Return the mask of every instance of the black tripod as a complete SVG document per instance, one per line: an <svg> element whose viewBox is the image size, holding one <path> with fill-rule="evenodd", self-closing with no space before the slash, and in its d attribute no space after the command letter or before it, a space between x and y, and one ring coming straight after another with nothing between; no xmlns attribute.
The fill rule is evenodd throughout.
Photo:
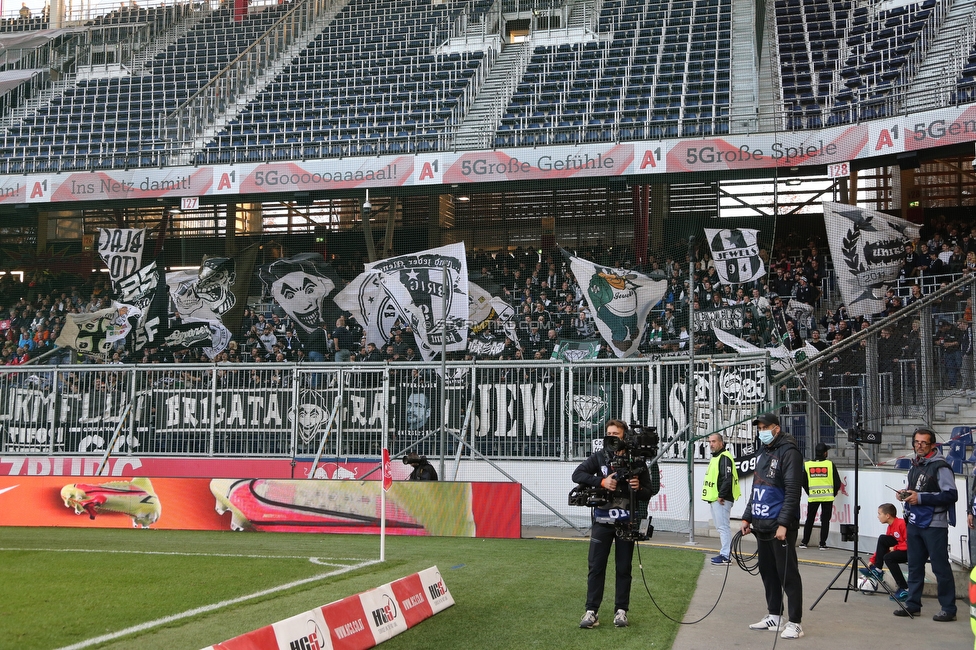
<svg viewBox="0 0 976 650"><path fill-rule="evenodd" d="M842 526L842 541L852 541L847 538L851 537L854 545L852 554L850 558L811 606L811 612L829 590L845 591L844 601L847 602L850 591L859 591L857 584L858 570L858 565L862 566L867 573L871 569L859 553L859 468L860 464L859 451L862 443L876 444L880 443L880 434L873 432L865 432L859 424L848 431L848 440L854 443L855 458L854 473L854 523L850 526ZM849 572L847 586L834 586L845 572ZM878 583L891 597L895 595L882 578ZM893 598L898 605L913 619L913 615L905 606L903 602Z"/></svg>

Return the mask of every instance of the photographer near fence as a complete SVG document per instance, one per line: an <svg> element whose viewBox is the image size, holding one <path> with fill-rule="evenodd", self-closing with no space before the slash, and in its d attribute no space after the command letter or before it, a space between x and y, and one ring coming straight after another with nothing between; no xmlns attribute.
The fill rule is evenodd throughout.
<svg viewBox="0 0 976 650"><path fill-rule="evenodd" d="M637 429L641 434L627 436L627 424L614 418L606 423L603 449L592 454L576 468L572 476L574 483L591 488L585 504L593 507L593 519L588 557L586 611L580 622L580 628L589 629L599 625L598 613L603 597L607 567L611 547L616 537L615 564L616 579L615 583L614 626L627 627L632 575L632 562L636 540L648 538L635 528L638 502L646 502L660 491L660 470L655 462L648 471L646 459L656 456L657 434L653 429Z"/></svg>

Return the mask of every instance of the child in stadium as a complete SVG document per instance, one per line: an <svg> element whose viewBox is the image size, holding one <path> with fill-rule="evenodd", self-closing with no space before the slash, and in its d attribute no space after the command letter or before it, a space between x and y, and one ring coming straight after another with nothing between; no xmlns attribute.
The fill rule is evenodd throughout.
<svg viewBox="0 0 976 650"><path fill-rule="evenodd" d="M897 516L897 510L893 504L885 503L878 508L878 518L881 523L887 525L886 534L879 536L875 554L870 557L868 569L863 568L858 571L864 575L869 576L879 581L883 580L884 575L882 567L887 566L898 589L892 598L901 601L906 600L908 595L908 585L899 564L907 562L907 536L905 520Z"/></svg>

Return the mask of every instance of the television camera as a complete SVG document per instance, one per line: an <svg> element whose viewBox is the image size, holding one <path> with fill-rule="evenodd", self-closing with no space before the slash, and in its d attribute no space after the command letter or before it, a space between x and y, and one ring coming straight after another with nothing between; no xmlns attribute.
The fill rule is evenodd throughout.
<svg viewBox="0 0 976 650"><path fill-rule="evenodd" d="M568 505L595 508L621 508L629 510L631 517L615 522L617 538L629 541L644 541L652 538L651 516L635 521L638 511L637 494L629 488L629 480L647 469L647 463L658 455L659 437L656 427L632 424L623 437L605 436L601 446L606 455L609 474L616 475L617 487L613 492L605 488L579 484L569 492Z"/></svg>

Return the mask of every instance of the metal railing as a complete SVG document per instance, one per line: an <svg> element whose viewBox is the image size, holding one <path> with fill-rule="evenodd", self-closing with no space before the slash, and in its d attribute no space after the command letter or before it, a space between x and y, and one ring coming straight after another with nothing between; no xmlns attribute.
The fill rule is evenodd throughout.
<svg viewBox="0 0 976 650"><path fill-rule="evenodd" d="M8 454L103 454L117 427L122 426L112 454L291 457L315 455L321 447L326 457L377 457L386 438L395 455L409 448L427 455L472 456L445 432L457 432L472 449L490 459L581 459L590 453L592 440L603 436L604 423L611 417L658 427L667 457L686 458L690 430L697 457L705 458L705 444L698 438L720 428L733 446L753 444L748 423L767 401L768 376L766 355L697 358L693 397L698 405L695 426L687 427L688 361L685 357L581 362L474 362L446 364L446 381L441 381L438 364L349 364L83 365L8 367L0 377L0 452ZM326 424L338 404L337 416L331 429Z"/></svg>

